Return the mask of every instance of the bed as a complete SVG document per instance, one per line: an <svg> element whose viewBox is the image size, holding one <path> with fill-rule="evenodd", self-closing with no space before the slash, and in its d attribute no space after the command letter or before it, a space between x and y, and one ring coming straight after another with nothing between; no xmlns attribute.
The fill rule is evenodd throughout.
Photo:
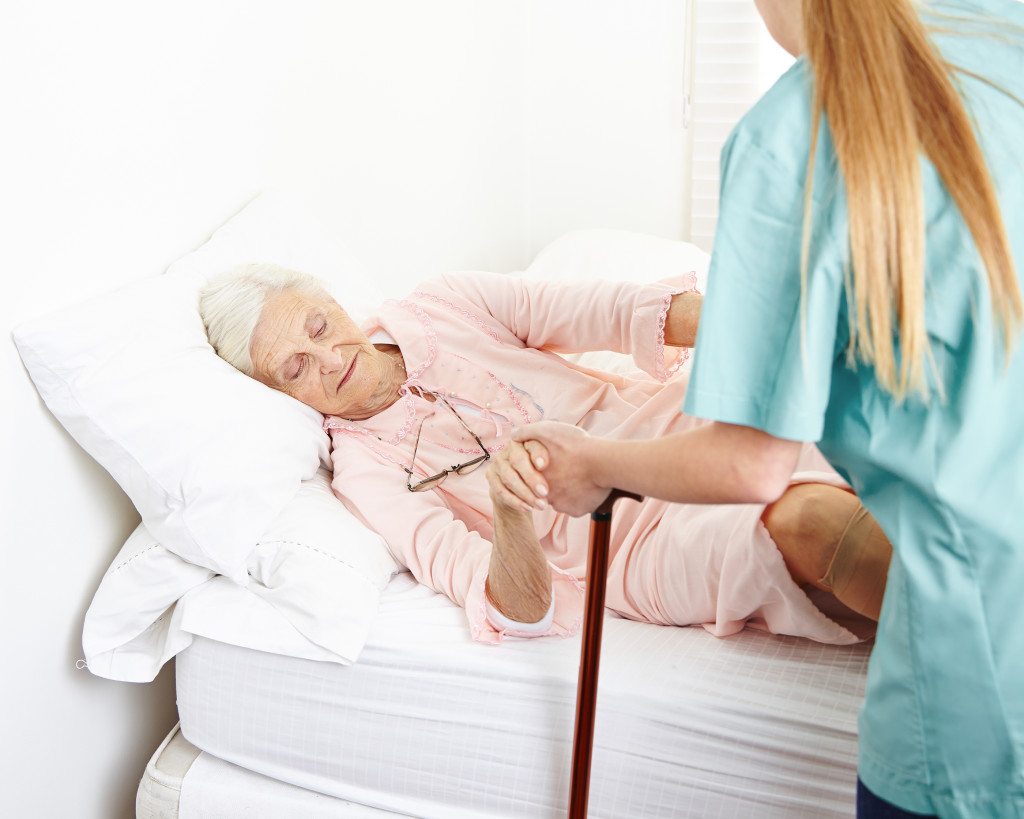
<svg viewBox="0 0 1024 819"><path fill-rule="evenodd" d="M139 817L176 814L151 812L155 793L173 799L177 782L181 816L291 816L548 817L565 816L579 640L510 641L496 648L470 641L460 609L403 573L391 580L360 662L348 667L246 649L199 637L176 659L180 723L153 757L139 788ZM869 644L840 647L748 630L723 640L699 628L659 627L608 616L605 629L590 805L591 817L851 816L856 777L856 715L863 691Z"/></svg>
<svg viewBox="0 0 1024 819"><path fill-rule="evenodd" d="M180 725L157 750L138 789L139 816L283 817L398 814L427 817L563 816L566 808L580 639L511 640L497 647L471 642L464 612L400 570L384 541L339 503L329 488L322 417L240 375L213 354L195 309L198 288L209 276L245 260L265 259L316 272L343 289L348 303L359 267L331 242L322 222L287 198L260 196L162 277L154 277L22 325L15 337L46 405L124 488L144 517L102 577L83 624L84 667L97 676L138 683L150 681L175 654ZM699 628L664 628L607 616L589 805L592 817L842 816L851 814L855 779L856 711L863 692L868 646L836 647L749 631L722 640ZM554 280L691 275L700 284L707 256L686 243L615 231L580 231L558 238L522 274ZM629 374L632 359L598 351L578 359L586 366ZM126 344L122 316L133 316L148 345ZM175 429L173 449L153 429Z"/></svg>

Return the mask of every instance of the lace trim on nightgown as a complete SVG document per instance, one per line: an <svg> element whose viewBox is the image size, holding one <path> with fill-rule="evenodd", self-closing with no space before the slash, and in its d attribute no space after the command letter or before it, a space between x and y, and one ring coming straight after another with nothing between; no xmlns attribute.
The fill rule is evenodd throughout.
<svg viewBox="0 0 1024 819"><path fill-rule="evenodd" d="M340 432L360 437L367 448L386 460L400 466L403 470L407 468L407 463L373 443L373 438L392 447L398 445L406 436L415 424L417 416L416 404L412 399L410 389L419 387L418 378L435 359L437 350L437 337L432 323L421 309L407 301L397 302L390 300L384 304L395 304L411 311L420 320L427 343L427 356L415 370L407 373L407 379L400 389L406 414L406 418L401 428L388 440L381 439L374 433L348 420L335 416L326 416L322 427L329 433Z"/></svg>
<svg viewBox="0 0 1024 819"><path fill-rule="evenodd" d="M417 421L418 415L413 395L416 390L430 390L419 378L436 359L438 350L437 335L433 322L419 306L407 300L396 303L413 313L421 323L428 348L427 356L421 364L408 373L407 379L400 389L407 417L401 428L387 440L380 439L376 434L356 424L335 416L327 416L322 427L329 432L335 431L360 436L366 446L381 457L406 469L406 463L375 444L372 438L390 446L397 446L410 432ZM506 394L526 424L535 420L524 406L515 389L489 370L483 370ZM427 298L451 309L467 317L500 343L496 333L468 312L441 298L418 292L413 296ZM441 443L442 448L465 454L475 450L449 446ZM489 450L493 454L503 451L507 447L506 443L497 445ZM485 407L479 410L493 421L492 414ZM471 364L465 357L452 353L452 356Z"/></svg>
<svg viewBox="0 0 1024 819"><path fill-rule="evenodd" d="M433 325L422 309L406 300L396 302L392 300L385 304L395 304L409 310L420 320L427 343L427 356L419 366L407 373L407 379L400 389L406 413L406 419L402 427L384 443L395 446L403 440L415 424L417 415L415 403L409 390L420 387L418 380L421 375L435 360L437 352L437 336ZM327 431L337 431L370 436L376 438L375 434L351 422L336 416L327 416L322 427ZM392 457L387 458L397 463Z"/></svg>
<svg viewBox="0 0 1024 819"><path fill-rule="evenodd" d="M665 335L665 325L673 297L682 293L695 292L699 293L697 286L697 276L696 271L691 271L683 277L684 281L683 288L677 293L666 294L663 298L663 303L660 309L657 321L658 332L655 353L655 376L658 381L664 382L675 373L690 359L691 353L690 348L682 348L675 362L667 368L664 361Z"/></svg>
<svg viewBox="0 0 1024 819"><path fill-rule="evenodd" d="M413 293L414 297L430 300L464 317L496 341L501 342L495 330L487 325L479 316L475 315L469 311L454 304L450 301L438 296L418 290Z"/></svg>

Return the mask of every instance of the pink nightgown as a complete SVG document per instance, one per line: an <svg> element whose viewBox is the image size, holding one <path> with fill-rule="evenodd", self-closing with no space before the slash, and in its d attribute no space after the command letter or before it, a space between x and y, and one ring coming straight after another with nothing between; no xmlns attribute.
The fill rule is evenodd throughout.
<svg viewBox="0 0 1024 819"><path fill-rule="evenodd" d="M365 329L382 329L397 341L409 375L400 401L364 422L328 417L324 422L333 439L334 491L352 512L384 538L397 560L422 582L464 607L473 639L496 644L503 636L487 619L484 589L493 537L492 510L484 467L464 476L451 474L436 490L409 493L403 469L410 464L417 427L424 421L414 471L421 478L474 458L480 449L449 409L416 395L416 386L444 394L492 453L506 448L512 428L543 419L571 422L593 434L613 438L656 437L706 424L681 412L687 378L676 370L686 354L664 346L664 324L672 295L694 288L692 282L659 283L555 282L484 273L447 274L427 283L404 301L386 303ZM734 633L747 625L835 644L853 643L860 638L825 615L794 582L761 520L763 505L700 506L647 500L617 503L612 525L607 606L624 617L660 624L701 624L719 637ZM575 634L582 618L590 517L574 518L549 510L533 512L536 533L552 569L555 609L550 635ZM650 378L627 378L579 367L557 354L592 350L627 352ZM806 446L793 482L843 483L812 446Z"/></svg>

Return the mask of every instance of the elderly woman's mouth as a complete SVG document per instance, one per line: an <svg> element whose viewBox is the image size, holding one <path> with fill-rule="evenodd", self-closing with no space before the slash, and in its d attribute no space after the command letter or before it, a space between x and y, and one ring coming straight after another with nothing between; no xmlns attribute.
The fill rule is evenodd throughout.
<svg viewBox="0 0 1024 819"><path fill-rule="evenodd" d="M358 350L353 357L349 367L340 381L336 389L336 393L349 381L355 370L356 359L359 354Z"/></svg>

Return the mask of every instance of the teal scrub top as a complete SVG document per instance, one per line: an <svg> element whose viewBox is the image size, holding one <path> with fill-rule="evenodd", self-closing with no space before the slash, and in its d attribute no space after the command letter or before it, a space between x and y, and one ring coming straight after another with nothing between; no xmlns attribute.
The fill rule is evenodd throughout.
<svg viewBox="0 0 1024 819"><path fill-rule="evenodd" d="M739 123L722 151L720 213L685 411L690 415L757 428L784 439L815 442L878 521L895 547L860 719L859 774L870 790L904 809L943 816L1024 817L1024 337L1019 337L1007 367L992 313L985 272L966 226L930 163L922 158L926 221L926 319L935 366L931 384L941 381L946 400L896 402L877 385L870 366L847 367L848 318L843 275L849 259L845 194L827 127L823 127L817 152L813 205L813 237L804 318L800 311L800 258L807 156L810 142L810 71L800 59ZM1024 107L984 83L965 77L959 81L997 190L1019 277L1024 273ZM947 60L995 82L1024 100L1024 36L959 21L957 34L934 35ZM949 15L990 15L1024 27L1024 6L1014 0L957 0L940 8Z"/></svg>

